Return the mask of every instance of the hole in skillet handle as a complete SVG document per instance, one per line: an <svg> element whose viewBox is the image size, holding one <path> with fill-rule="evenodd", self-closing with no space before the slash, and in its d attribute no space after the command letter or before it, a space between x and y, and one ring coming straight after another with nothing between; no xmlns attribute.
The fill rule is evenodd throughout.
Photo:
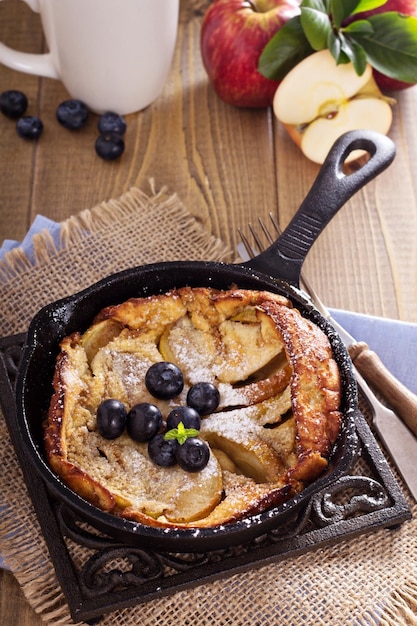
<svg viewBox="0 0 417 626"><path fill-rule="evenodd" d="M262 253L242 265L272 277L284 280L298 287L302 265L310 249L325 227L341 208L354 194L388 167L395 157L395 145L388 137L374 131L356 130L344 134L335 142L319 172L317 177L305 199L287 227L276 241ZM356 150L365 151L367 158L362 157L355 170L346 174L345 161L350 154Z"/></svg>

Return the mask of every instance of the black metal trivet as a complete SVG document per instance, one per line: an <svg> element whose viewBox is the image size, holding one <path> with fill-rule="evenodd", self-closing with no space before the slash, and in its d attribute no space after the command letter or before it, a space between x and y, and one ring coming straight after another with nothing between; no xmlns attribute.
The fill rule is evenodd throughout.
<svg viewBox="0 0 417 626"><path fill-rule="evenodd" d="M14 386L25 335L21 334L0 339L0 397L2 407L14 446L22 468L26 484L58 577L74 621L97 623L103 614L142 603L208 582L275 562L382 527L394 528L411 517L407 502L365 419L360 415L356 423L359 445L356 460L350 474L342 477L316 495L285 524L247 544L202 554L157 552L136 548L119 543L77 518L73 511L56 501L38 474L32 471L22 454L14 398Z"/></svg>

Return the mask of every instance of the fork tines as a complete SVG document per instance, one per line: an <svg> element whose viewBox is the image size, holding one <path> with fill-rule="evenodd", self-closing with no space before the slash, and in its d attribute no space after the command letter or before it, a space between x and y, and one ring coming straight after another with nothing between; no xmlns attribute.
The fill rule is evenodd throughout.
<svg viewBox="0 0 417 626"><path fill-rule="evenodd" d="M243 245L250 258L254 257L271 245L274 241L274 237L272 236L270 231L261 217L258 217L258 223L263 234L267 242L266 246L255 227L250 223L248 223L248 228L255 244L255 246L251 244L247 236L239 229L238 230ZM269 217L274 230L277 236L281 235L281 230L279 226L277 218L270 212Z"/></svg>

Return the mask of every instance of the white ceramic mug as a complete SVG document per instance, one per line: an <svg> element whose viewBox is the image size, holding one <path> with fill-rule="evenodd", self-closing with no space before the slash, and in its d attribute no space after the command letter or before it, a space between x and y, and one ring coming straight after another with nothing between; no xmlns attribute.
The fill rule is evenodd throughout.
<svg viewBox="0 0 417 626"><path fill-rule="evenodd" d="M43 28L49 51L45 54L33 54L16 51L0 42L0 62L13 69L32 74L61 80L72 98L80 99L94 112L114 111L120 114L126 114L144 109L160 95L171 65L177 36L179 5L179 0L23 0L35 11L40 13Z"/></svg>

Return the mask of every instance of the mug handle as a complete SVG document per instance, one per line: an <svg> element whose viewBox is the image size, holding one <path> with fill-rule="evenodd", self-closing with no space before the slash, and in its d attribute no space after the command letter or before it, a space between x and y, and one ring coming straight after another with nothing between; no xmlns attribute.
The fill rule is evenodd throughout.
<svg viewBox="0 0 417 626"><path fill-rule="evenodd" d="M59 79L58 73L53 61L50 53L38 54L21 52L13 49L0 42L0 63L12 69L26 73L55 79ZM33 11L39 13L40 9L38 0L23 0Z"/></svg>

